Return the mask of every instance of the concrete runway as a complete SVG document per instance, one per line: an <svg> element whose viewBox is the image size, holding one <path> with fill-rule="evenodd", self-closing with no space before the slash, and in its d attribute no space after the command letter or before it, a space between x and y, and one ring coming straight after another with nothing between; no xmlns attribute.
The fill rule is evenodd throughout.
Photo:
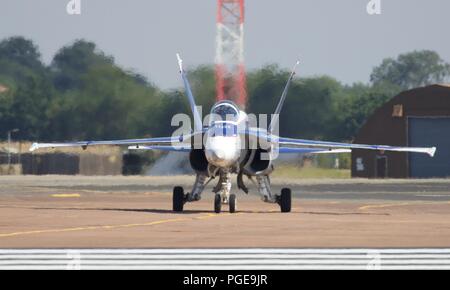
<svg viewBox="0 0 450 290"><path fill-rule="evenodd" d="M282 186L290 186L295 194L292 213L280 213L277 205L262 203L252 187L249 195L238 192L238 213L230 214L226 212L219 214L213 212L212 183L206 190L201 201L185 205L185 213L175 213L171 212L171 192L173 185L182 185L189 191L195 177L189 176L157 177L132 177L8 176L1 176L0 181L0 248L153 248L274 247L450 247L450 180L367 180L363 179L347 180L298 180L274 178L272 182L274 191L279 191Z"/></svg>

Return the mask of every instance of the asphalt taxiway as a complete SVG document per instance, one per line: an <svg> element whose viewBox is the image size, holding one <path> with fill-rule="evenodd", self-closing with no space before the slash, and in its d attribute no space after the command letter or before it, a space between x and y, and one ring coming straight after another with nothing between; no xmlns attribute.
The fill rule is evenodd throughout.
<svg viewBox="0 0 450 290"><path fill-rule="evenodd" d="M166 248L181 247L186 248L273 247L344 247L450 247L450 179L416 180L389 180L343 179L300 180L276 178L272 180L274 191L279 191L281 187L291 187L294 194L292 213L280 213L278 205L262 203L252 186L250 195L238 192L238 213L228 214L226 205L222 214L213 213L213 202L212 185L207 188L200 202L186 204L184 213L172 213L171 208L171 192L173 185L183 185L188 191L195 178L191 176L149 177L124 177L120 176L98 177L68 176L0 176L0 248Z"/></svg>

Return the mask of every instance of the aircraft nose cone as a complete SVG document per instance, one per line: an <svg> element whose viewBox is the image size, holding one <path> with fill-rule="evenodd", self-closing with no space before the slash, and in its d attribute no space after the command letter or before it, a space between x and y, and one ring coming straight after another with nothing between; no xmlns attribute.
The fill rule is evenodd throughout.
<svg viewBox="0 0 450 290"><path fill-rule="evenodd" d="M235 160L234 156L230 155L226 150L220 150L215 149L217 150L211 150L207 151L207 157L208 161L217 166L222 167L226 167L232 165L235 161Z"/></svg>
<svg viewBox="0 0 450 290"><path fill-rule="evenodd" d="M236 149L237 147L235 139L226 138L222 137L213 137L215 138L208 139L207 143L205 147L206 152L205 152L207 160L212 164L219 167L228 167L233 165L239 157L238 154L239 153Z"/></svg>

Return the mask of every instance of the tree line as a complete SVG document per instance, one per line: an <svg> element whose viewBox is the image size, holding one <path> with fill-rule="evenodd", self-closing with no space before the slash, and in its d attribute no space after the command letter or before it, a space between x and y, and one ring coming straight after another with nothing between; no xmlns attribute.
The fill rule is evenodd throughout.
<svg viewBox="0 0 450 290"><path fill-rule="evenodd" d="M22 37L12 37L0 41L0 139L6 138L7 132L12 129L20 129L14 135L14 139L49 141L131 138L171 135L174 129L170 124L172 116L177 113L189 113L189 108L182 88L163 90L140 74L122 68L116 64L113 57L106 54L97 47L95 43L84 40L77 40L59 50L48 65L44 64L37 45L30 40ZM395 58L387 58L378 66L373 69L369 83L342 84L331 76L318 76L294 79L280 119L280 134L285 136L342 141L350 141L373 111L401 91L448 80L450 75L450 66L434 51L423 50L402 54ZM290 73L276 65L268 65L247 73L248 99L247 112L257 114L261 113L272 114ZM203 106L203 112L207 112L215 100L215 78L213 65L201 65L187 72L198 104Z"/></svg>

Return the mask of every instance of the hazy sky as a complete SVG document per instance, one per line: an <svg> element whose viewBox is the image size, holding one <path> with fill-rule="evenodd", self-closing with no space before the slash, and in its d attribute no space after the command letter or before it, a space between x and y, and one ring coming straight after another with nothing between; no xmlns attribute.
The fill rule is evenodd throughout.
<svg viewBox="0 0 450 290"><path fill-rule="evenodd" d="M298 73L302 76L328 74L345 83L360 81L367 82L372 68L380 63L383 58L418 49L431 49L437 51L445 60L450 61L450 0L382 0L382 15L369 16L366 11L367 0L246 0L245 47L246 64L249 69L256 68L268 63L277 63L283 67L291 67L299 56L303 60ZM188 67L206 63L213 63L215 50L215 26L216 0L82 0L82 15L71 16L66 13L67 0L0 0L0 38L16 35L22 35L32 39L39 45L45 62L49 62L58 49L78 38L83 38L96 42L101 50L115 57L117 63L127 69L132 69L143 74L162 88L181 86L177 70L175 52L181 52Z"/></svg>

